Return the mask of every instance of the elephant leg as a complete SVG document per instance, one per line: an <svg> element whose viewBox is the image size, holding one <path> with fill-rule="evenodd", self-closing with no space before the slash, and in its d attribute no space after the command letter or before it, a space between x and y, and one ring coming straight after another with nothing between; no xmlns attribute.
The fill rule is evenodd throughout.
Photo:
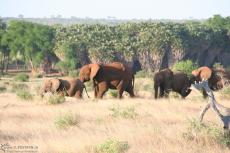
<svg viewBox="0 0 230 153"><path fill-rule="evenodd" d="M98 87L96 85L94 89L94 95L96 99L98 94L99 90L98 92Z"/></svg>
<svg viewBox="0 0 230 153"><path fill-rule="evenodd" d="M118 98L121 99L125 88L124 87L126 83L124 80L121 80L118 85L117 87L118 93Z"/></svg>
<svg viewBox="0 0 230 153"><path fill-rule="evenodd" d="M104 94L108 89L108 87L107 82L100 82L98 85L98 91L97 98L103 99L102 98Z"/></svg>
<svg viewBox="0 0 230 153"><path fill-rule="evenodd" d="M160 95L161 99L163 96L168 96L165 94L166 92L163 86L161 84L160 89Z"/></svg>
<svg viewBox="0 0 230 153"><path fill-rule="evenodd" d="M155 94L154 92L155 96L155 99L157 99L158 95L158 85L156 84L154 84L154 88Z"/></svg>
<svg viewBox="0 0 230 153"><path fill-rule="evenodd" d="M117 92L119 92L118 97L120 99L121 99L124 91L125 90L121 89Z"/></svg>
<svg viewBox="0 0 230 153"><path fill-rule="evenodd" d="M75 97L79 99L83 98L82 97L82 91L78 90L75 94Z"/></svg>
<svg viewBox="0 0 230 153"><path fill-rule="evenodd" d="M97 82L96 84L94 80L94 97L97 98L99 90L99 89Z"/></svg>
<svg viewBox="0 0 230 153"><path fill-rule="evenodd" d="M135 97L132 83L131 81L128 86L127 85L125 92L126 90L129 94L131 98Z"/></svg>
<svg viewBox="0 0 230 153"><path fill-rule="evenodd" d="M169 97L170 90L169 89L165 89L167 90L164 90L164 97L167 98Z"/></svg>
<svg viewBox="0 0 230 153"><path fill-rule="evenodd" d="M133 88L129 88L125 90L129 93L129 94L131 98L135 97L134 93Z"/></svg>

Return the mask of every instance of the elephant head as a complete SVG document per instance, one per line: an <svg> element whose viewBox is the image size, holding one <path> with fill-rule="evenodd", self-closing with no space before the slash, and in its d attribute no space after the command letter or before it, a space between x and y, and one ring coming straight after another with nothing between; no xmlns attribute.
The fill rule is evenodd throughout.
<svg viewBox="0 0 230 153"><path fill-rule="evenodd" d="M92 64L84 65L80 70L79 77L82 82L86 82L90 80L93 80L96 75L98 72L100 68L100 65L95 63L96 64Z"/></svg>
<svg viewBox="0 0 230 153"><path fill-rule="evenodd" d="M201 67L197 69L192 71L192 75L196 78L196 81L200 81L207 80L211 77L212 73L212 71L209 67L203 66L205 67Z"/></svg>
<svg viewBox="0 0 230 153"><path fill-rule="evenodd" d="M61 81L59 79L55 78L51 79L49 79L44 81L43 86L41 89L41 92L40 92L43 97L43 94L47 92L52 92L53 93L57 92L58 88L60 87Z"/></svg>
<svg viewBox="0 0 230 153"><path fill-rule="evenodd" d="M172 88L172 86L174 75L172 70L171 72L171 70L167 68L168 69L164 69L158 72L154 75L154 85L155 95L155 99L157 99L158 95L158 88L160 88L160 97L164 97L163 96L167 97L169 92Z"/></svg>
<svg viewBox="0 0 230 153"><path fill-rule="evenodd" d="M193 83L196 81L199 81L208 80L209 84L209 86L213 91L218 90L223 88L223 83L222 83L223 81L220 74L221 73L225 72L221 70L211 69L207 67L201 67L193 71L192 72L192 76L190 80L192 84Z"/></svg>

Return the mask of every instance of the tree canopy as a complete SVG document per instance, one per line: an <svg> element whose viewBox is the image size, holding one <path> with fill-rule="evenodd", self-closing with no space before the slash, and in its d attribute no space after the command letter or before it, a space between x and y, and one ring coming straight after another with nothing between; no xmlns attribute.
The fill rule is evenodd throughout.
<svg viewBox="0 0 230 153"><path fill-rule="evenodd" d="M78 68L88 62L99 62L122 61L130 62L136 59L145 64L147 69L153 69L171 65L183 59L188 59L188 54L192 56L197 55L200 50L206 50L210 48L220 48L225 52L230 52L230 17L223 17L216 15L205 21L200 22L194 21L187 21L182 23L170 22L154 22L150 21L138 22L129 22L109 25L105 24L77 24L65 26L61 25L55 25L51 26L28 22L21 20L12 20L7 25L0 21L0 35L1 45L0 43L1 56L9 56L9 60L20 59L30 64L31 67L38 67L49 53L53 53L60 58L59 67L73 69ZM194 58L192 61L198 63L199 58Z"/></svg>

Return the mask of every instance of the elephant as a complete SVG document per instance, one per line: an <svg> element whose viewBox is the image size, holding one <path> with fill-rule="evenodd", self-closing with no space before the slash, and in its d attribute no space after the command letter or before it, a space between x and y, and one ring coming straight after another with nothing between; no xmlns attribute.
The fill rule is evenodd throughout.
<svg viewBox="0 0 230 153"><path fill-rule="evenodd" d="M191 82L193 83L205 80L207 80L210 88L211 90L216 91L222 89L230 80L230 72L226 71L223 69L217 69L211 68L204 66L206 67L201 67L193 71L192 70L192 75ZM206 92L207 91L202 90L203 94L203 97L206 98L208 96Z"/></svg>
<svg viewBox="0 0 230 153"><path fill-rule="evenodd" d="M197 69L192 71L192 75L196 77L198 81L208 80L210 77L211 79L212 71L209 67L204 66Z"/></svg>
<svg viewBox="0 0 230 153"><path fill-rule="evenodd" d="M93 81L94 89L94 94L95 98L103 98L103 96L108 89L117 89L119 93L118 94L118 98L122 99L122 95L124 91L128 92L130 96L131 97L135 97L134 92L134 75L131 68L119 62L113 62L111 63L106 64L102 64L94 63L85 65L81 68L79 73L79 77L82 82L85 82L91 80Z"/></svg>
<svg viewBox="0 0 230 153"><path fill-rule="evenodd" d="M172 90L175 92L179 93L180 94L182 98L184 98L188 96L190 94L191 90L190 88L191 84L190 80L186 74L182 72L175 72L173 76Z"/></svg>
<svg viewBox="0 0 230 153"><path fill-rule="evenodd" d="M175 73L169 69L165 69L155 74L154 79L154 85L155 95L155 99L157 99L158 95L158 89L160 86L160 97L164 97L162 96L168 97L169 92L172 91L176 92L180 94L182 98L184 98L189 95L189 94L191 91L191 89L189 89L191 85L190 81L186 74L182 72L175 72Z"/></svg>
<svg viewBox="0 0 230 153"><path fill-rule="evenodd" d="M64 95L71 97L75 97L79 99L83 97L82 96L83 88L85 88L86 93L88 97L89 97L85 86L83 82L79 79L71 78L60 79L56 78L52 78L50 79L46 79L43 83L43 85L40 92L43 98L44 93L49 92L54 93L52 94L56 93Z"/></svg>
<svg viewBox="0 0 230 153"><path fill-rule="evenodd" d="M173 73L170 69L166 68L167 69L164 69L160 71L155 74L153 79L154 83L155 97L156 100L158 97L158 90L160 87L160 97L166 96L167 97L169 93L169 92L172 88L173 77Z"/></svg>

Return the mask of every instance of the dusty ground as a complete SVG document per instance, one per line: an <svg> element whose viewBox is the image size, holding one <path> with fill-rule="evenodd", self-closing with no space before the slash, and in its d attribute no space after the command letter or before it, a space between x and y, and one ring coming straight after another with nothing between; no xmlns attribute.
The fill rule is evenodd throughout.
<svg viewBox="0 0 230 153"><path fill-rule="evenodd" d="M4 144L8 143L11 146L38 146L37 151L43 153L82 153L89 152L91 147L104 142L109 138L112 138L121 141L127 141L129 148L126 152L131 153L204 153L225 153L230 152L229 149L221 145L210 140L198 141L189 141L183 137L183 133L187 132L188 122L192 119L197 118L201 109L205 106L206 102L202 98L200 93L194 91L184 100L172 97L169 99L154 100L151 89L152 83L150 79L136 79L136 93L140 97L132 99L126 97L122 100L118 100L108 95L105 99L101 100L89 99L84 96L84 100L77 100L73 98L67 98L65 103L54 105L48 105L40 98L35 96L34 100L28 101L20 100L15 93L5 92L0 94L0 143ZM70 126L64 129L60 129L55 126L55 121L59 116L70 113L77 118L78 124ZM215 114L210 109L203 120L207 123L210 122L216 125L221 129L222 125ZM112 108L127 109L132 108L131 116L126 117L122 116L114 116ZM31 90L40 84L40 79L25 83L30 85ZM220 100L218 93L215 93L219 102L224 105L230 107L229 100ZM92 92L90 92L92 98Z"/></svg>

